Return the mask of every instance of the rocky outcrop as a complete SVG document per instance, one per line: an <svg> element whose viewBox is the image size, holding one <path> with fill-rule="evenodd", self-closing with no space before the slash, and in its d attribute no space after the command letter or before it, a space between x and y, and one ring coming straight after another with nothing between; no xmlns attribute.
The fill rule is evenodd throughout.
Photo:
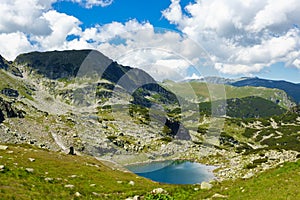
<svg viewBox="0 0 300 200"><path fill-rule="evenodd" d="M8 61L6 61L0 54L0 69L8 70L7 69L9 68L9 64Z"/></svg>
<svg viewBox="0 0 300 200"><path fill-rule="evenodd" d="M10 97L17 98L19 95L18 91L10 88L5 88L1 90L1 94L3 94L7 96L8 97Z"/></svg>
<svg viewBox="0 0 300 200"><path fill-rule="evenodd" d="M19 110L13 106L11 102L8 102L4 100L4 99L0 97L0 124L6 118L12 118L16 117L23 118L25 113L24 112L24 111Z"/></svg>

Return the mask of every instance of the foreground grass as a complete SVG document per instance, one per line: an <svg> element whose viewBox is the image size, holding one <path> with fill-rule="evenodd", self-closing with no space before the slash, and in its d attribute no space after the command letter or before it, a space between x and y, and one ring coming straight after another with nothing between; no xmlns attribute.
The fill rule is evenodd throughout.
<svg viewBox="0 0 300 200"><path fill-rule="evenodd" d="M7 150L0 150L0 165L4 165L4 169L0 170L0 199L72 199L76 198L83 199L125 199L136 195L145 196L150 193L153 189L161 187L170 192L178 193L184 199L186 196L184 192L179 192L182 190L193 192L193 186L176 186L156 183L144 178L138 177L134 174L112 169L104 165L99 161L92 157L88 156L77 156L67 155L63 153L53 152L40 149L25 145L20 146L10 145ZM28 172L28 168L34 169L34 172ZM76 197L76 192L80 193L80 197ZM36 160L30 161L31 158ZM130 184L134 181L134 185Z"/></svg>
<svg viewBox="0 0 300 200"><path fill-rule="evenodd" d="M124 199L138 195L147 199L203 199L210 198L216 193L224 195L229 199L300 199L300 162L288 163L280 167L246 180L225 181L221 183L216 182L211 190L200 190L200 185L177 185L159 184L137 176L131 173L127 173L109 168L94 158L89 156L72 156L61 153L48 151L25 145L20 146L10 145L7 150L0 150L0 164L5 166L0 172L0 199ZM170 194L159 198L155 198L150 195L150 191L159 187L164 189ZM33 169L33 172L28 172L28 168ZM134 185L128 183L133 181ZM32 157L34 161L30 160Z"/></svg>

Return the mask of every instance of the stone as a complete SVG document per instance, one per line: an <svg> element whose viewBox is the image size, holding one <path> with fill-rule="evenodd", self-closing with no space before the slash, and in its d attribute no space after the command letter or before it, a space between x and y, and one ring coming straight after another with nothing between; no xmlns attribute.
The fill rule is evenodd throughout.
<svg viewBox="0 0 300 200"><path fill-rule="evenodd" d="M204 190L209 190L214 186L211 184L206 182L202 182L201 185L201 189Z"/></svg>
<svg viewBox="0 0 300 200"><path fill-rule="evenodd" d="M25 171L29 173L33 173L34 171L34 169L32 168L26 168Z"/></svg>
<svg viewBox="0 0 300 200"><path fill-rule="evenodd" d="M157 189L154 189L150 192L153 194L158 194L167 193L164 189L160 188L155 188Z"/></svg>
<svg viewBox="0 0 300 200"><path fill-rule="evenodd" d="M82 195L78 192L77 191L74 195L77 197L80 197Z"/></svg>
<svg viewBox="0 0 300 200"><path fill-rule="evenodd" d="M36 160L33 158L29 158L27 159L31 162L34 162Z"/></svg>
<svg viewBox="0 0 300 200"><path fill-rule="evenodd" d="M6 167L4 165L0 165L0 170L2 170Z"/></svg>
<svg viewBox="0 0 300 200"><path fill-rule="evenodd" d="M97 185L95 184L90 184L90 187L95 187Z"/></svg>
<svg viewBox="0 0 300 200"><path fill-rule="evenodd" d="M7 96L8 97L10 97L17 98L19 95L18 91L10 88L5 88L1 90L1 94L3 94Z"/></svg>
<svg viewBox="0 0 300 200"><path fill-rule="evenodd" d="M73 145L72 147L71 145L69 153L67 154L72 155L76 155Z"/></svg>
<svg viewBox="0 0 300 200"><path fill-rule="evenodd" d="M71 189L75 187L74 185L69 184L64 186L66 188L71 188Z"/></svg>
<svg viewBox="0 0 300 200"><path fill-rule="evenodd" d="M210 198L227 198L229 197L221 194L215 193L217 194L215 194Z"/></svg>
<svg viewBox="0 0 300 200"><path fill-rule="evenodd" d="M135 184L135 182L133 181L129 181L129 183L128 184L132 186L136 185Z"/></svg>
<svg viewBox="0 0 300 200"><path fill-rule="evenodd" d="M47 181L53 181L53 178L46 177L44 180Z"/></svg>
<svg viewBox="0 0 300 200"><path fill-rule="evenodd" d="M122 181L117 181L118 184L122 184L124 182Z"/></svg>
<svg viewBox="0 0 300 200"><path fill-rule="evenodd" d="M242 177L244 179L248 179L252 177L253 176L254 176L253 172L249 172Z"/></svg>
<svg viewBox="0 0 300 200"><path fill-rule="evenodd" d="M0 150L7 150L8 148L8 146L2 145L0 145Z"/></svg>
<svg viewBox="0 0 300 200"><path fill-rule="evenodd" d="M140 196L136 195L133 197L133 200L140 200L141 199Z"/></svg>
<svg viewBox="0 0 300 200"><path fill-rule="evenodd" d="M92 192L92 194L96 196L100 196L100 194L95 192Z"/></svg>

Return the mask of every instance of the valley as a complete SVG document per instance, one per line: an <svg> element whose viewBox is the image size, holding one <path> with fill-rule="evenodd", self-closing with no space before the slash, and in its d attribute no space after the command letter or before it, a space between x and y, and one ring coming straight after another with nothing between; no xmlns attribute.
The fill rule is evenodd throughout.
<svg viewBox="0 0 300 200"><path fill-rule="evenodd" d="M167 197L181 199L190 197L208 198L213 196L213 192L236 198L245 195L242 189L249 190L256 180L269 184L267 178L271 174L287 177L293 167L299 172L300 132L300 111L296 95L292 95L281 86L277 88L251 84L251 77L245 85L241 85L240 81L221 84L216 81L205 82L198 80L179 82L168 80L157 82L143 70L120 65L99 52L91 50L67 51L35 52L19 55L13 63L0 58L0 143L7 146L14 152L0 151L1 161L4 166L2 175L7 179L0 184L8 186L15 176L22 186L18 195L19 199L25 199L30 196L35 197L35 192L46 193L52 188L60 194L54 198L74 196L75 190L69 189L62 193L62 185L74 180L64 181L54 179L48 181L44 188L38 189L31 188L37 181L40 187L44 187L41 179L45 179L43 162L50 164L53 177L56 172L54 163L59 160L63 169L85 174L78 175L86 188L80 188L80 196L86 198L118 198L118 192L124 199L130 196L141 195L150 199L150 191L161 186L169 192ZM218 167L213 171L217 179L211 182L215 187L206 194L198 185L176 186L160 184L136 176L123 169L123 165L161 160L188 160ZM104 188L93 191L86 184L92 184L87 177L99 172L80 166L73 168L75 159L80 163L91 163L101 167L100 172L106 177L102 182L95 178ZM28 174L11 160L24 160L19 164L24 168L31 163L34 168L39 167L38 173ZM77 155L73 157L66 155L69 150L73 146ZM0 191L8 197L10 188L0 187ZM139 182L133 191L129 181ZM37 162L27 162L29 157L35 157ZM242 187L241 191L235 186L227 186L233 183ZM30 188L23 198L21 192ZM38 159L42 159L41 166L37 166ZM115 181L123 181L115 187ZM295 177L291 181L299 179L299 174ZM107 192L107 187L114 188ZM115 170L109 167L118 168L121 170ZM283 175L282 170L288 172Z"/></svg>

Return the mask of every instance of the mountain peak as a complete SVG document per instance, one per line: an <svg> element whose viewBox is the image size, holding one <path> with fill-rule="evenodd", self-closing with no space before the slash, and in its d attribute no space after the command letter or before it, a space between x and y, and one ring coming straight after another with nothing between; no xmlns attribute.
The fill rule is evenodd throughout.
<svg viewBox="0 0 300 200"><path fill-rule="evenodd" d="M18 65L25 65L33 69L38 73L43 75L51 79L57 79L61 78L74 77L78 75L78 73L83 76L87 73L97 70L102 69L110 65L113 61L98 51L92 50L86 49L88 50L69 50L59 51L37 52L32 52L19 55L15 60L14 63Z"/></svg>

